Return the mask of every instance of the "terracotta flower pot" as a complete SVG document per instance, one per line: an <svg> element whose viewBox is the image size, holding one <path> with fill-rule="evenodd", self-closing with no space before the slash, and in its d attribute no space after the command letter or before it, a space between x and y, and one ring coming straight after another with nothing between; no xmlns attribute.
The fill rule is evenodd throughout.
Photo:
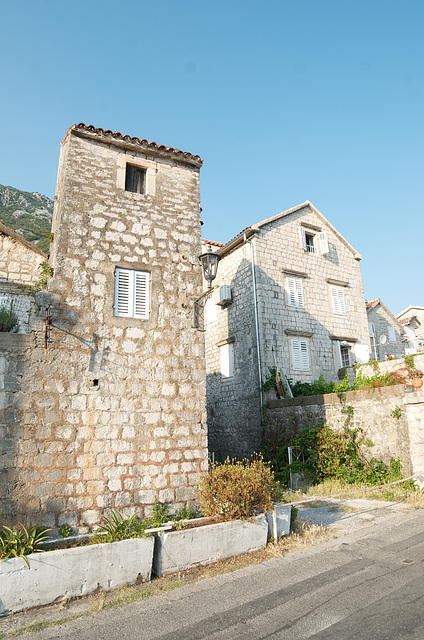
<svg viewBox="0 0 424 640"><path fill-rule="evenodd" d="M417 376L412 379L412 384L415 390L416 391L420 391L423 385L423 381L421 377Z"/></svg>

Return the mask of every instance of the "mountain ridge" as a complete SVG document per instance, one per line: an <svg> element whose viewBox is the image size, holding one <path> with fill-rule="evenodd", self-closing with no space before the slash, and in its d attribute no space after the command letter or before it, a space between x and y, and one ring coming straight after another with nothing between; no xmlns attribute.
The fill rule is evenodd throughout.
<svg viewBox="0 0 424 640"><path fill-rule="evenodd" d="M0 184L0 220L5 224L22 235L28 240L47 252L49 249L49 241L48 237L51 232L51 225L53 213L54 201L47 197L37 192L26 192L13 187Z"/></svg>

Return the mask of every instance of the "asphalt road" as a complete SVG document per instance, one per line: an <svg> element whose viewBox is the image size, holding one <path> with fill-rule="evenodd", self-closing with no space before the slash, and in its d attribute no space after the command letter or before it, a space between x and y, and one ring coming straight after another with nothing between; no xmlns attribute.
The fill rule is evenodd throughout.
<svg viewBox="0 0 424 640"><path fill-rule="evenodd" d="M356 514L344 513L339 524L334 514L330 539L325 543L231 573L211 578L135 604L85 617L37 632L24 634L23 640L142 640L146 639L177 640L233 638L259 639L278 638L289 640L311 639L316 640L424 640L424 509L382 510L369 507L362 512L362 520L355 520Z"/></svg>

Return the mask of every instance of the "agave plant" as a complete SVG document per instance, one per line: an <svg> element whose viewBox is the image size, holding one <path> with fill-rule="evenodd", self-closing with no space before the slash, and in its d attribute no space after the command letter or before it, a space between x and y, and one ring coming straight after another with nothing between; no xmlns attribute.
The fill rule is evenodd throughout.
<svg viewBox="0 0 424 640"><path fill-rule="evenodd" d="M101 525L97 530L97 534L106 534L102 541L110 542L139 537L143 535L145 527L139 518L137 514L135 514L129 517L125 517L119 512L113 509L110 513L109 517L105 517L105 524Z"/></svg>
<svg viewBox="0 0 424 640"><path fill-rule="evenodd" d="M48 529L43 528L38 525L34 525L30 522L27 529L22 523L19 523L20 529L15 526L12 528L6 526L0 527L0 558L4 561L9 558L18 557L22 557L29 569L31 567L26 556L33 553L45 551L40 546L49 536L45 535L52 529Z"/></svg>

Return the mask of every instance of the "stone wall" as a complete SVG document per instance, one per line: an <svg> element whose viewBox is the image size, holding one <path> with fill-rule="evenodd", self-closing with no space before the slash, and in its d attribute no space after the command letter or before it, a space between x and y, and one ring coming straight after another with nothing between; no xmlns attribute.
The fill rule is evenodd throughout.
<svg viewBox="0 0 424 640"><path fill-rule="evenodd" d="M261 416L260 412L259 379L256 344L252 271L249 245L244 245L236 250L220 263L216 286L227 285L231 287L232 303L224 307L215 304L216 293L212 294L206 306L205 320L206 326L207 399L209 450L221 458L249 456L259 445ZM232 340L231 344L234 351L234 376L225 378L221 370L220 351L225 345L227 340Z"/></svg>
<svg viewBox="0 0 424 640"><path fill-rule="evenodd" d="M52 252L53 276L46 291L36 297L41 309L30 344L27 340L12 348L3 341L0 345L5 370L0 425L5 435L2 472L4 481L0 504L3 519L41 520L50 526L93 524L110 508L149 512L156 498L177 508L193 499L199 474L207 469L207 437L205 399L204 335L193 328L193 302L201 294L199 172L201 161L169 151L73 126L62 145L53 226L55 236ZM114 316L114 275L116 267L148 272L151 286L151 311L146 319ZM147 167L147 193L132 193L125 190L125 163ZM47 350L44 346L43 322L46 306L50 305L52 323Z"/></svg>
<svg viewBox="0 0 424 640"><path fill-rule="evenodd" d="M322 422L337 430L341 429L346 419L346 414L341 411L346 405L354 408L351 427L363 429L375 446L365 449L366 455L378 458L388 463L392 457L401 459L404 474L424 473L424 392L411 392L403 385L396 386L349 392L345 394L331 394L320 396L309 396L283 400L271 400L266 407L266 429L265 438L283 431L299 431L306 427ZM393 414L393 410L401 408L400 418Z"/></svg>

